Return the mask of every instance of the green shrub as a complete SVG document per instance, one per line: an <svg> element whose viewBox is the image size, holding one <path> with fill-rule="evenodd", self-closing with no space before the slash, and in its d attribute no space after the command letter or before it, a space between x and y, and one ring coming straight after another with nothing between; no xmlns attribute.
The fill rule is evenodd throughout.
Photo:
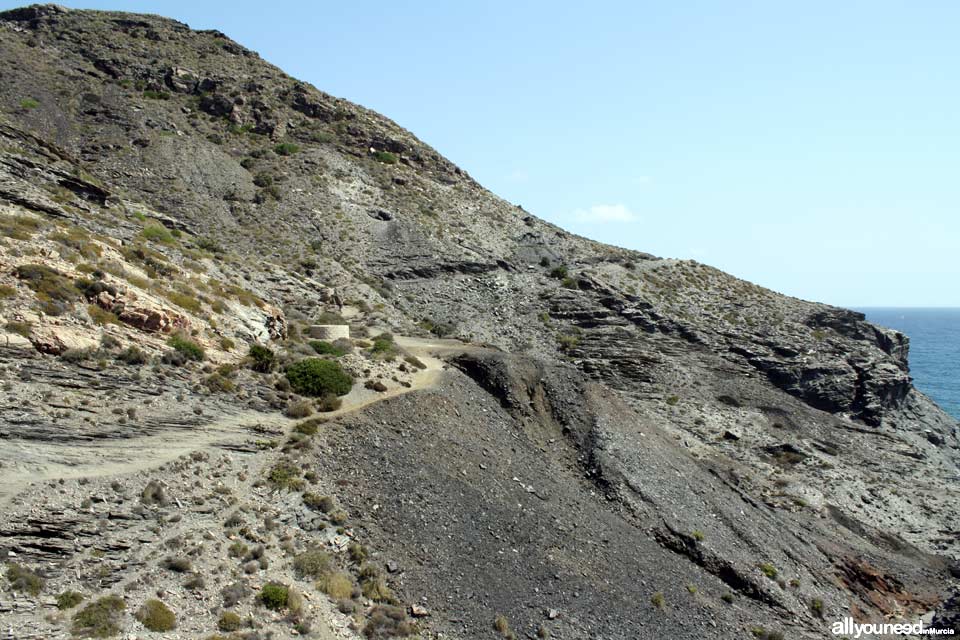
<svg viewBox="0 0 960 640"><path fill-rule="evenodd" d="M95 304L90 304L87 308L90 316L94 323L101 326L111 324L119 324L120 322L117 316L110 311L108 311Z"/></svg>
<svg viewBox="0 0 960 640"><path fill-rule="evenodd" d="M181 292L175 291L165 292L167 299L182 308L193 313L198 313L202 310L202 306L200 302L195 296Z"/></svg>
<svg viewBox="0 0 960 640"><path fill-rule="evenodd" d="M248 355L251 363L250 368L256 372L265 373L272 371L276 364L276 357L273 351L265 346L255 344L250 346Z"/></svg>
<svg viewBox="0 0 960 640"><path fill-rule="evenodd" d="M287 156L292 155L298 152L301 148L296 144L287 142L275 145L273 149L276 154L283 156Z"/></svg>
<svg viewBox="0 0 960 640"><path fill-rule="evenodd" d="M140 621L149 631L160 632L173 630L176 626L176 620L175 615L162 601L155 599L150 599L145 602L135 614L136 619Z"/></svg>
<svg viewBox="0 0 960 640"><path fill-rule="evenodd" d="M73 615L72 632L75 636L94 638L106 638L120 634L122 614L126 607L125 602L119 596L106 596L94 601Z"/></svg>
<svg viewBox="0 0 960 640"><path fill-rule="evenodd" d="M664 595L660 592L655 592L651 597L650 601L653 606L658 609L663 609L665 605L665 600Z"/></svg>
<svg viewBox="0 0 960 640"><path fill-rule="evenodd" d="M205 354L204 349L197 343L182 335L178 334L170 337L167 344L176 351L181 354L189 360L200 361L204 360Z"/></svg>
<svg viewBox="0 0 960 640"><path fill-rule="evenodd" d="M44 585L43 579L35 573L16 563L8 563L6 566L6 576L10 583L13 590L28 593L34 596L39 594Z"/></svg>
<svg viewBox="0 0 960 640"><path fill-rule="evenodd" d="M33 98L24 98L19 103L21 108L30 110L35 109L40 105L39 101Z"/></svg>
<svg viewBox="0 0 960 640"><path fill-rule="evenodd" d="M171 94L165 91L149 90L150 89L143 91L143 97L148 99L163 100L170 100Z"/></svg>
<svg viewBox="0 0 960 640"><path fill-rule="evenodd" d="M116 355L116 359L119 361L129 365L139 365L146 364L149 360L149 356L142 350L135 346L130 346Z"/></svg>
<svg viewBox="0 0 960 640"><path fill-rule="evenodd" d="M260 172L255 175L253 179L253 183L257 186L263 188L269 187L273 185L274 179L272 175L266 172Z"/></svg>
<svg viewBox="0 0 960 640"><path fill-rule="evenodd" d="M354 587L353 582L349 574L339 571L335 571L323 576L317 583L316 587L335 600L343 600L350 599Z"/></svg>
<svg viewBox="0 0 960 640"><path fill-rule="evenodd" d="M377 605L371 609L368 620L363 629L363 635L367 638L383 638L406 637L414 635L419 630L407 620L404 610L398 607L386 605Z"/></svg>
<svg viewBox="0 0 960 640"><path fill-rule="evenodd" d="M38 219L27 216L0 216L0 235L10 238L14 240L23 241L29 240L33 235L42 225Z"/></svg>
<svg viewBox="0 0 960 640"><path fill-rule="evenodd" d="M673 406L677 405L680 399L677 395L672 395L668 397L667 397L665 401L667 405L672 406Z"/></svg>
<svg viewBox="0 0 960 640"><path fill-rule="evenodd" d="M14 297L16 294L16 288L8 285L0 285L0 299L4 299Z"/></svg>
<svg viewBox="0 0 960 640"><path fill-rule="evenodd" d="M299 489L303 487L303 482L300 469L290 461L286 460L281 460L272 467L267 475L267 479L270 484L279 489Z"/></svg>
<svg viewBox="0 0 960 640"><path fill-rule="evenodd" d="M396 600L392 591L387 584L383 576L372 576L364 580L361 586L361 591L365 597L375 602L384 603L395 603Z"/></svg>
<svg viewBox="0 0 960 640"><path fill-rule="evenodd" d="M376 151L373 155L376 160L382 163L387 164L395 164L399 161L396 155L388 151Z"/></svg>
<svg viewBox="0 0 960 640"><path fill-rule="evenodd" d="M5 331L19 335L25 338L29 338L32 334L32 324L28 322L9 322L5 324Z"/></svg>
<svg viewBox="0 0 960 640"><path fill-rule="evenodd" d="M218 629L222 631L229 632L236 631L240 629L242 625L242 618L237 614L230 611L225 611L221 616L218 622Z"/></svg>
<svg viewBox="0 0 960 640"><path fill-rule="evenodd" d="M231 339L227 337L221 337L220 341L220 345L223 350L228 351L232 351L236 346L235 342Z"/></svg>
<svg viewBox="0 0 960 640"><path fill-rule="evenodd" d="M308 399L291 400L284 411L284 415L290 418L299 419L308 417L313 414L313 405Z"/></svg>
<svg viewBox="0 0 960 640"><path fill-rule="evenodd" d="M340 357L346 354L346 350L329 342L317 340L309 341L309 345L317 354L324 355L331 355L335 357Z"/></svg>
<svg viewBox="0 0 960 640"><path fill-rule="evenodd" d="M157 242L164 244L172 244L174 241L174 237L170 231L165 227L161 225L147 225L141 232L141 236L148 241Z"/></svg>
<svg viewBox="0 0 960 640"><path fill-rule="evenodd" d="M45 265L37 264L26 264L16 267L15 273L29 288L35 292L39 300L52 300L64 302L73 302L81 297L81 293L67 277L55 270Z"/></svg>
<svg viewBox="0 0 960 640"><path fill-rule="evenodd" d="M698 530L694 530L691 534L691 535L696 541L701 542L705 539L705 536L702 531Z"/></svg>
<svg viewBox="0 0 960 640"><path fill-rule="evenodd" d="M307 358L289 366L286 371L286 377L294 391L302 395L311 396L321 396L330 393L340 396L347 394L353 386L353 379L344 371L339 364L333 361L316 358Z"/></svg>
<svg viewBox="0 0 960 640"><path fill-rule="evenodd" d="M823 600L819 598L816 598L811 601L811 609L814 614L819 618L823 618L824 610L824 604Z"/></svg>
<svg viewBox="0 0 960 640"><path fill-rule="evenodd" d="M56 602L58 609L63 610L74 608L83 600L83 595L80 593L75 591L67 590L57 595Z"/></svg>
<svg viewBox="0 0 960 640"><path fill-rule="evenodd" d="M763 574L767 577L771 579L777 579L778 571L774 565L770 563L764 563L758 566Z"/></svg>
<svg viewBox="0 0 960 640"><path fill-rule="evenodd" d="M317 493L308 492L303 495L304 504L312 509L318 510L328 514L335 509L335 502L331 496L315 494Z"/></svg>
<svg viewBox="0 0 960 640"><path fill-rule="evenodd" d="M278 611L287 607L289 598L289 588L285 585L278 583L267 583L262 588L258 596L259 602L269 609Z"/></svg>
<svg viewBox="0 0 960 640"><path fill-rule="evenodd" d="M566 266L561 265L553 268L549 273L550 277L555 279L562 280L568 277L568 270Z"/></svg>
<svg viewBox="0 0 960 640"><path fill-rule="evenodd" d="M298 423L293 429L294 432L309 436L315 435L318 431L320 423L320 420L316 419L308 420Z"/></svg>
<svg viewBox="0 0 960 640"><path fill-rule="evenodd" d="M311 549L295 556L293 564L294 569L299 577L319 578L330 572L332 564L332 560L329 554L321 549Z"/></svg>

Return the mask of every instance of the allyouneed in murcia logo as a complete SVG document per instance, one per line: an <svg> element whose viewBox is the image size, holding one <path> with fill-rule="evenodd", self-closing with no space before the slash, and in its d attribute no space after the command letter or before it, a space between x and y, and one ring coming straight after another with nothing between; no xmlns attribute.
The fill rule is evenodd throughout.
<svg viewBox="0 0 960 640"><path fill-rule="evenodd" d="M831 624L831 631L833 635L844 636L855 639L865 637L899 635L910 636L955 636L955 630L950 628L941 628L927 627L923 621L918 621L914 623L857 623L850 616Z"/></svg>

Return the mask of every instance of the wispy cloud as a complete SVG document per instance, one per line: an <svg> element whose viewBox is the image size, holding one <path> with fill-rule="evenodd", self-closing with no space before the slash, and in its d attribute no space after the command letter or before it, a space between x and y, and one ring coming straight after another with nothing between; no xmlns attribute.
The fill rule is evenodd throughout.
<svg viewBox="0 0 960 640"><path fill-rule="evenodd" d="M527 182L529 179L529 174L524 170L520 169L516 169L507 175L507 180L512 182L523 183Z"/></svg>
<svg viewBox="0 0 960 640"><path fill-rule="evenodd" d="M633 222L639 220L639 216L623 204L601 204L592 206L587 209L578 209L573 212L574 218L580 222L600 223L617 222Z"/></svg>

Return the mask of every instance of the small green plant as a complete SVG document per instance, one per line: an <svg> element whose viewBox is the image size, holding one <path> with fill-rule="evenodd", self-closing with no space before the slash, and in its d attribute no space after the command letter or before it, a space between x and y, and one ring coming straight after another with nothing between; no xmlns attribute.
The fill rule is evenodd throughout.
<svg viewBox="0 0 960 640"><path fill-rule="evenodd" d="M329 342L316 340L309 342L309 346L319 355L330 355L336 357L340 357L348 353L345 349Z"/></svg>
<svg viewBox="0 0 960 640"><path fill-rule="evenodd" d="M329 573L321 578L317 583L317 588L322 591L335 600L345 600L350 598L354 587L352 579L346 572L339 571Z"/></svg>
<svg viewBox="0 0 960 640"><path fill-rule="evenodd" d="M25 264L17 267L15 271L16 276L23 281L25 285L35 292L41 301L48 300L63 302L73 302L81 297L81 293L68 278L56 270L42 264Z"/></svg>
<svg viewBox="0 0 960 640"><path fill-rule="evenodd" d="M82 594L78 592L70 590L67 590L57 595L56 602L58 609L65 610L76 607L84 598Z"/></svg>
<svg viewBox="0 0 960 640"><path fill-rule="evenodd" d="M37 574L16 563L8 563L6 566L6 576L10 583L13 590L26 593L35 596L39 594L44 585L43 579Z"/></svg>
<svg viewBox="0 0 960 640"><path fill-rule="evenodd" d="M727 604L731 604L734 602L734 598L733 594L728 592L722 595L721 598L722 601Z"/></svg>
<svg viewBox="0 0 960 640"><path fill-rule="evenodd" d="M823 618L824 610L824 603L822 599L818 598L814 598L811 602L811 609L814 614L819 618Z"/></svg>
<svg viewBox="0 0 960 640"><path fill-rule="evenodd" d="M669 395L665 400L666 404L670 406L674 406L678 404L680 399L679 396L675 395Z"/></svg>
<svg viewBox="0 0 960 640"><path fill-rule="evenodd" d="M218 629L225 632L230 632L239 630L242 625L242 620L239 615L231 611L226 611L225 610L218 621Z"/></svg>
<svg viewBox="0 0 960 640"><path fill-rule="evenodd" d="M698 588L694 585L690 584L686 586L687 591L691 594L695 594L698 592Z"/></svg>
<svg viewBox="0 0 960 640"><path fill-rule="evenodd" d="M650 601L653 606L658 609L663 609L665 606L665 598L662 592L655 592L651 597Z"/></svg>
<svg viewBox="0 0 960 640"><path fill-rule="evenodd" d="M319 431L320 420L316 419L302 421L293 427L293 432L309 436L317 435L315 434Z"/></svg>
<svg viewBox="0 0 960 640"><path fill-rule="evenodd" d="M274 488L281 489L298 490L303 487L303 482L299 468L291 462L287 460L281 460L272 467L267 476L267 480Z"/></svg>
<svg viewBox="0 0 960 640"><path fill-rule="evenodd" d="M96 324L102 326L110 324L119 324L120 322L117 316L113 312L106 310L95 304L89 304L87 309L92 321Z"/></svg>
<svg viewBox="0 0 960 640"><path fill-rule="evenodd" d="M30 110L38 108L40 104L39 101L33 98L24 98L19 103L21 108L25 109Z"/></svg>
<svg viewBox="0 0 960 640"><path fill-rule="evenodd" d="M386 164L395 164L399 161L396 155L388 151L378 151L373 154L374 158L379 162Z"/></svg>
<svg viewBox="0 0 960 640"><path fill-rule="evenodd" d="M156 599L149 599L140 607L134 615L148 630L156 632L161 632L173 630L176 626L176 618L174 612L167 607L164 603Z"/></svg>
<svg viewBox="0 0 960 640"><path fill-rule="evenodd" d="M698 530L694 530L691 534L691 535L697 542L701 542L704 541L705 537L704 533L702 531Z"/></svg>
<svg viewBox="0 0 960 640"><path fill-rule="evenodd" d="M318 358L307 358L289 366L286 371L286 377L294 391L304 396L321 396L330 393L340 396L347 394L353 386L353 379L342 368L337 362Z"/></svg>
<svg viewBox="0 0 960 640"><path fill-rule="evenodd" d="M289 598L289 588L285 585L278 583L272 582L264 585L258 595L258 601L264 606L269 609L277 611L281 610L287 607Z"/></svg>
<svg viewBox="0 0 960 640"><path fill-rule="evenodd" d="M329 554L318 548L314 548L306 551L295 556L293 563L294 570L302 578L306 577L317 578L324 576L331 571L332 560Z"/></svg>
<svg viewBox="0 0 960 640"><path fill-rule="evenodd" d="M106 638L120 634L122 615L126 607L125 601L117 596L104 596L92 602L74 614L71 630L74 636L94 638Z"/></svg>
<svg viewBox="0 0 960 640"><path fill-rule="evenodd" d="M177 334L170 337L167 343L169 346L189 360L200 361L204 360L205 354L204 349L198 344L182 334Z"/></svg>
<svg viewBox="0 0 960 640"><path fill-rule="evenodd" d="M170 100L171 94L165 91L160 91L148 89L148 90L143 91L143 97L148 99L161 100Z"/></svg>
<svg viewBox="0 0 960 640"><path fill-rule="evenodd" d="M568 271L567 266L561 265L556 267L555 267L549 272L549 276L554 279L563 280L568 277Z"/></svg>
<svg viewBox="0 0 960 640"><path fill-rule="evenodd" d="M774 565L770 563L764 563L759 566L760 571L767 577L772 580L777 578L778 571Z"/></svg>
<svg viewBox="0 0 960 640"><path fill-rule="evenodd" d="M300 149L299 145L292 143L286 142L275 145L273 149L276 154L283 156L289 156L297 153Z"/></svg>
<svg viewBox="0 0 960 640"><path fill-rule="evenodd" d="M332 512L336 506L335 502L331 496L316 494L317 493L308 492L303 495L304 504L310 508L327 513Z"/></svg>
<svg viewBox="0 0 960 640"><path fill-rule="evenodd" d="M14 297L16 294L16 288L8 285L0 285L0 299L5 299Z"/></svg>
<svg viewBox="0 0 960 640"><path fill-rule="evenodd" d="M174 241L174 236L167 228L161 225L147 225L141 232L141 236L145 239L152 242L157 242L163 244L172 244Z"/></svg>
<svg viewBox="0 0 960 640"><path fill-rule="evenodd" d="M18 322L12 321L5 324L5 331L19 335L25 338L29 338L32 334L32 324L28 322Z"/></svg>
<svg viewBox="0 0 960 640"><path fill-rule="evenodd" d="M276 354L270 349L261 345L254 344L250 346L248 356L250 363L250 368L255 371L261 373L268 373L272 371L276 365Z"/></svg>

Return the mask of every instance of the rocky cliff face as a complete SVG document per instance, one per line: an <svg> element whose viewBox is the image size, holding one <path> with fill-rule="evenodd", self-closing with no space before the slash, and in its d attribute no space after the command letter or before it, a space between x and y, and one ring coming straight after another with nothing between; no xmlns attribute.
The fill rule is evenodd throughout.
<svg viewBox="0 0 960 640"><path fill-rule="evenodd" d="M916 615L933 609L946 593L958 552L958 426L910 384L907 337L869 324L857 313L781 296L698 263L659 258L578 238L487 192L459 168L388 119L296 81L227 37L152 16L68 10L46 4L0 14L0 288L3 322L0 352L7 395L1 427L11 513L0 544L47 580L43 596L22 595L0 608L22 635L63 633L69 618L40 615L54 589L123 593L133 609L159 585L180 615L184 636L214 632L221 607L253 616L254 633L284 633L312 618L312 634L402 634L415 624L426 635L487 637L498 614L520 634L577 638L634 638L638 628L685 637L757 635L822 638L826 618ZM278 411L304 404L279 375L250 368L249 346L267 345L284 365L314 352L303 336L310 323L350 322L357 336L384 332L420 338L417 355L355 341L343 364L365 387L349 411L297 432ZM165 549L181 549L199 566L241 586L236 601L157 565ZM330 603L292 558L320 545L350 583ZM308 600L283 620L258 605L252 590L270 579L297 586ZM343 506L349 523L315 508L302 483L276 483L276 468L299 468ZM205 365L170 354L175 333L204 348ZM141 540L147 551L95 538L96 527ZM450 360L443 374L417 367L418 357ZM143 498L156 481L168 482L166 500ZM134 466L124 462L123 446L146 447ZM256 557L225 549L263 545ZM136 618L122 614L117 628L138 628ZM90 566L93 551L109 561Z"/></svg>

